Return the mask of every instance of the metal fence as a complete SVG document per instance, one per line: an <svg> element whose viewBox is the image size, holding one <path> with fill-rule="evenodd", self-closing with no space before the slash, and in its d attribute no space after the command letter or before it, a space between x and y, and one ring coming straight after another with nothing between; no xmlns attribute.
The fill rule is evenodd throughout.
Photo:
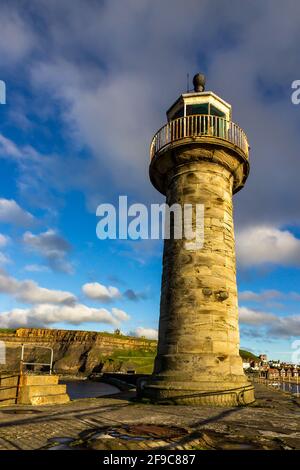
<svg viewBox="0 0 300 470"><path fill-rule="evenodd" d="M155 135L151 143L150 154L151 160L155 155L155 154L170 144L179 140L187 138L200 137L211 137L227 141L241 149L248 159L249 147L247 137L243 130L236 124L230 121L220 117L211 115L191 115L179 118L172 121L163 126Z"/></svg>
<svg viewBox="0 0 300 470"><path fill-rule="evenodd" d="M53 348L49 347L32 344L23 344L22 347L21 351L20 370L21 375L24 371L24 365L39 366L45 366L49 367L49 372L50 376L52 374L53 360ZM51 351L50 356L50 362L45 363L37 362L28 362L24 361L25 349L25 347L29 347L27 346L34 348L39 348L46 349Z"/></svg>

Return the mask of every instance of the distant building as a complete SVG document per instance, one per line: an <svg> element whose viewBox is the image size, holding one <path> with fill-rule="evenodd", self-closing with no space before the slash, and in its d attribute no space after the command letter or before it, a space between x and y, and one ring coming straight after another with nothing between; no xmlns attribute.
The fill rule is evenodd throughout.
<svg viewBox="0 0 300 470"><path fill-rule="evenodd" d="M269 366L273 368L277 368L280 369L281 365L281 364L280 360L272 361L274 360L270 361L269 362Z"/></svg>
<svg viewBox="0 0 300 470"><path fill-rule="evenodd" d="M283 367L280 371L280 375L281 377L285 377L286 376L286 372L284 368Z"/></svg>
<svg viewBox="0 0 300 470"><path fill-rule="evenodd" d="M258 371L259 369L259 362L253 360L250 362L250 366L252 370Z"/></svg>
<svg viewBox="0 0 300 470"><path fill-rule="evenodd" d="M249 361L243 361L243 369L246 370L250 368L251 366Z"/></svg>
<svg viewBox="0 0 300 470"><path fill-rule="evenodd" d="M267 356L266 354L263 354L259 355L259 358L262 363L266 363L267 361Z"/></svg>
<svg viewBox="0 0 300 470"><path fill-rule="evenodd" d="M269 368L267 374L267 378L270 379L274 379L279 378L279 370L275 368Z"/></svg>

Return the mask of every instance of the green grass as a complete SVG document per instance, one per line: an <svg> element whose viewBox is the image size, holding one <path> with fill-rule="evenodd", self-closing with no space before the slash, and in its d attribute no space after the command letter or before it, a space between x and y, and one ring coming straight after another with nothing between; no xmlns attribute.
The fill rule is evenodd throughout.
<svg viewBox="0 0 300 470"><path fill-rule="evenodd" d="M125 367L128 363L128 368L135 368L136 373L140 373L151 374L153 370L154 362L156 351L136 350L115 350L108 358L115 363L124 364ZM244 359L250 359L257 360L258 358L252 353L244 350L240 350L240 356Z"/></svg>
<svg viewBox="0 0 300 470"><path fill-rule="evenodd" d="M151 374L153 370L154 361L156 353L156 350L148 351L150 350L141 350L131 349L127 350L121 349L123 350L115 350L107 359L116 363L123 364L123 367L130 369L135 369L136 373L147 374Z"/></svg>
<svg viewBox="0 0 300 470"><path fill-rule="evenodd" d="M106 336L123 339L133 339L136 341L138 341L148 343L154 343L152 342L156 340L152 340L142 337L130 336L126 335L113 333L107 332L103 331L105 332L90 332L92 333L96 333L101 336ZM81 330L75 330L78 331L83 331ZM85 331L84 331L85 333L87 332Z"/></svg>
<svg viewBox="0 0 300 470"><path fill-rule="evenodd" d="M240 350L239 352L241 357L244 359L247 359L256 360L256 362L259 358L257 356L250 352L245 350Z"/></svg>
<svg viewBox="0 0 300 470"><path fill-rule="evenodd" d="M6 328L0 328L0 334L12 334L16 333L16 329Z"/></svg>

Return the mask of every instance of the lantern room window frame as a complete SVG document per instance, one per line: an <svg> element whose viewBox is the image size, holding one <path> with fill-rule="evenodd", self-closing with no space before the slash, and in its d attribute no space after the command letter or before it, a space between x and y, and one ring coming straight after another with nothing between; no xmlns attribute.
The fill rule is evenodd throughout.
<svg viewBox="0 0 300 470"><path fill-rule="evenodd" d="M176 119L181 117L185 117L189 115L197 114L201 115L202 114L215 115L213 116L223 117L230 122L232 116L231 105L218 96L212 92L203 91L205 92L194 92L182 94L177 100L169 109L166 114L167 114L168 123L169 122ZM207 106L207 112L190 113L188 112L191 106Z"/></svg>

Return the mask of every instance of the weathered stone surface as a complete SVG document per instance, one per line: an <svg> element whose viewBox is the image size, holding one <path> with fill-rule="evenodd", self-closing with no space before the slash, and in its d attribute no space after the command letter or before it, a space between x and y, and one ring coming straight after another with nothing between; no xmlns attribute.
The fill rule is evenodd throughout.
<svg viewBox="0 0 300 470"><path fill-rule="evenodd" d="M45 407L21 406L11 406L0 409L0 450L59 449L92 449L115 450L119 448L136 449L211 449L253 450L260 449L272 450L283 449L300 449L300 437L299 402L290 396L260 384L256 384L256 403L247 407L238 408L230 407L221 409L209 406L177 406L152 405L148 403L138 403L131 400L129 394L122 394L118 396L76 400L63 405L56 404ZM126 427L143 424L162 426L181 430L186 429L186 433L170 439L168 434L145 440L131 440L126 435ZM118 430L124 437L113 437Z"/></svg>
<svg viewBox="0 0 300 470"><path fill-rule="evenodd" d="M66 392L66 384L58 384L59 380L59 377L54 375L21 375L12 374L8 375L0 374L0 406L5 406L16 403L21 404L38 405L60 403L66 403L69 401L69 397Z"/></svg>
<svg viewBox="0 0 300 470"><path fill-rule="evenodd" d="M5 342L7 353L7 363L4 365L0 365L0 371L19 371L20 366L21 344L29 344L37 346L26 349L26 358L31 358L30 362L49 362L50 354L49 350L38 348L39 345L52 347L54 350L54 369L56 373L75 375L79 373L87 375L93 372L99 372L114 371L114 367L119 366L109 359L109 356L118 350L155 351L158 342L148 340L143 338L127 337L127 336L85 331L45 329L33 328L19 328L12 334L0 334L0 340ZM127 371L127 363L124 363L124 371Z"/></svg>
<svg viewBox="0 0 300 470"><path fill-rule="evenodd" d="M231 404L237 405L251 403L254 399L253 388L244 375L239 350L238 311L232 195L240 179L246 180L248 167L241 165L241 157L230 149L206 148L205 144L198 143L166 150L155 157L155 162L150 164L150 176L156 187L164 189L167 205L199 204L204 204L204 247L187 251L185 238L175 240L172 236L164 241L163 269L161 296L158 351L153 376L139 393L154 400L165 400L169 398L174 402L182 404L211 404L223 406ZM245 173L241 176L241 167Z"/></svg>

